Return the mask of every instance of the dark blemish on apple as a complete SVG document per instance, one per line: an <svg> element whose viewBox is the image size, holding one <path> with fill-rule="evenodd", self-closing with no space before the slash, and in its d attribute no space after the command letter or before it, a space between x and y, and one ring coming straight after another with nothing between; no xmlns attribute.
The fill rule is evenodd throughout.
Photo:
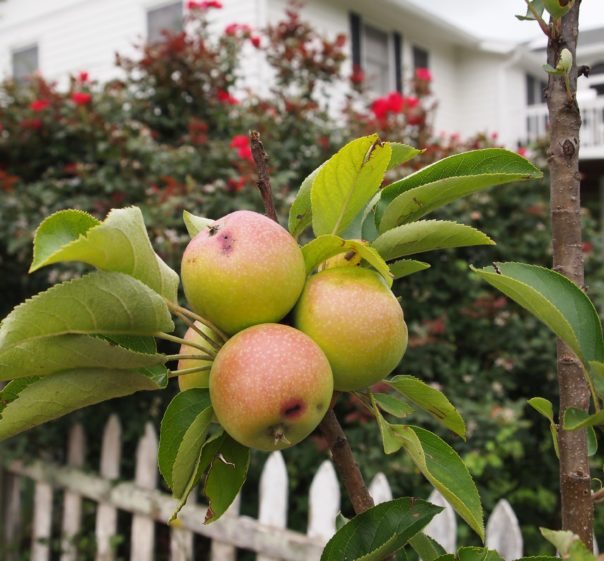
<svg viewBox="0 0 604 561"><path fill-rule="evenodd" d="M316 410L318 411L322 411L323 409L323 405L322 403L318 403L316 406Z"/></svg>
<svg viewBox="0 0 604 561"><path fill-rule="evenodd" d="M234 240L229 232L225 232L218 237L218 242L220 246L221 251L226 254L230 253L233 249Z"/></svg>
<svg viewBox="0 0 604 561"><path fill-rule="evenodd" d="M218 231L220 229L220 225L212 225L208 227L208 232L210 237L215 235Z"/></svg>
<svg viewBox="0 0 604 561"><path fill-rule="evenodd" d="M282 405L281 412L282 416L288 419L295 419L301 416L305 412L306 407L303 401L299 399L294 399Z"/></svg>

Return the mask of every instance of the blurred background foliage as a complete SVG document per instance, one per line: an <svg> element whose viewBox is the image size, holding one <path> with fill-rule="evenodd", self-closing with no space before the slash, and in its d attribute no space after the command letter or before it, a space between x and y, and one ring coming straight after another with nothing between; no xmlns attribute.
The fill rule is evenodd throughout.
<svg viewBox="0 0 604 561"><path fill-rule="evenodd" d="M431 73L421 68L402 94L395 92L377 99L371 95L358 68L345 76L346 37L322 37L293 9L278 23L262 31L234 23L218 35L209 33L205 9L192 10L185 33L167 34L162 42L140 46L139 57L115 59L123 78L101 85L85 72L71 78L65 90L37 75L25 83L3 82L0 91L0 317L25 298L53 283L82 272L75 264L52 267L28 276L33 232L44 216L63 208L81 208L102 219L110 208L135 204L142 207L153 244L160 255L177 270L188 237L180 219L183 209L215 219L238 208L263 210L254 186L254 171L247 134L250 129L259 130L270 157L273 186L282 224L301 180L352 137L377 131L387 140L406 142L425 149L422 155L394 172L390 180L451 154L497 144L496 133L463 140L455 133L436 133L431 125L439 104L430 93ZM487 513L502 496L509 500L520 518L528 555L545 550L537 526L557 527L558 471L546 422L526 405L526 399L538 395L556 401L555 342L551 334L531 317L472 277L467 264L483 266L497 260L515 260L548 266L551 262L547 176L543 181L496 188L449 206L435 216L478 226L497 241L498 246L439 252L422 256L433 267L396 283L410 330L410 347L398 371L416 376L442 389L466 418L469 438L466 443L451 434L443 436L460 452L477 481ZM63 460L66 429L77 419L84 422L89 435L100 434L109 414L117 411L123 423L125 448L132 451L147 419L159 425L163 411L176 390L176 384L163 393L144 393L92 407L4 443L3 453ZM403 455L384 456L376 426L354 399L341 395L337 408L367 478L385 471L396 495L428 496L430 489ZM325 444L319 434L285 452L294 498L289 525L304 531L306 522L306 499L311 477L324 458ZM584 250L589 292L600 310L604 310L601 237L587 209L584 214ZM244 48L262 49L276 79L270 94L264 97L241 86L239 73ZM255 515L257 485L249 485L244 493L243 512ZM98 461L100 439L88 440L90 468ZM265 455L255 454L250 479L257 481ZM127 454L123 478L133 476L132 454ZM545 150L537 146L531 155L543 166ZM427 417L413 421L443 433ZM464 526L462 540L469 544L475 539ZM602 464L594 464L597 477ZM602 515L597 529L604 530Z"/></svg>

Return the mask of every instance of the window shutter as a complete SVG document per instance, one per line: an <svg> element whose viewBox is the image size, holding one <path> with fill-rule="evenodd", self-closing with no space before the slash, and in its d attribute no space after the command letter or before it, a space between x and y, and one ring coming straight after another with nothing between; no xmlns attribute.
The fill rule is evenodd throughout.
<svg viewBox="0 0 604 561"><path fill-rule="evenodd" d="M398 32L394 32L393 35L394 60L395 82L396 91L402 93L403 89L402 70L402 35Z"/></svg>
<svg viewBox="0 0 604 561"><path fill-rule="evenodd" d="M361 68L361 26L362 24L360 15L351 11L349 15L351 42L351 54L353 67L357 68Z"/></svg>

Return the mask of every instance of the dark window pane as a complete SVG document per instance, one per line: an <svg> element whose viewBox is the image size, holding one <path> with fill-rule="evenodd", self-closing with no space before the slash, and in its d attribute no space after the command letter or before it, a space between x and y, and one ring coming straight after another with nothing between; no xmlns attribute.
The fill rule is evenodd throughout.
<svg viewBox="0 0 604 561"><path fill-rule="evenodd" d="M425 50L419 47L415 46L413 48L413 61L414 69L423 68L429 68L429 53Z"/></svg>
<svg viewBox="0 0 604 561"><path fill-rule="evenodd" d="M387 93L391 87L391 78L388 34L381 30L365 25L363 29L363 67L367 82L373 90L379 93Z"/></svg>
<svg viewBox="0 0 604 561"><path fill-rule="evenodd" d="M352 11L349 15L351 38L351 56L353 65L359 67L361 66L361 17Z"/></svg>
<svg viewBox="0 0 604 561"><path fill-rule="evenodd" d="M181 1L152 9L147 12L147 38L149 42L157 42L163 39L162 31L180 31L183 27L183 9Z"/></svg>
<svg viewBox="0 0 604 561"><path fill-rule="evenodd" d="M531 106L536 104L536 95L535 97L536 81L533 76L526 74L526 89L527 95L526 99L527 101L527 105Z"/></svg>
<svg viewBox="0 0 604 561"><path fill-rule="evenodd" d="M25 48L13 51L12 56L12 72L14 80L18 82L21 82L39 69L38 52L38 45L34 45Z"/></svg>

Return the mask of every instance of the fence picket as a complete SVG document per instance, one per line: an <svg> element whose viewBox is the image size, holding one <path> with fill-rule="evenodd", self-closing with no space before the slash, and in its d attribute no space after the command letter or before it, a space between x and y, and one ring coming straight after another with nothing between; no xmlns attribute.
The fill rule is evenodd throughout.
<svg viewBox="0 0 604 561"><path fill-rule="evenodd" d="M119 478L121 455L121 423L114 413L109 419L105 427L101 451L100 474L104 479L113 480ZM113 561L115 557L112 545L112 539L117 533L117 510L108 503L99 503L97 508L96 525L95 529L97 550L95 561Z"/></svg>
<svg viewBox="0 0 604 561"><path fill-rule="evenodd" d="M176 525L171 527L170 532L170 561L193 561L194 539L194 534L189 530L181 528ZM196 488L191 491L188 497L186 504L189 505L194 505L196 501L196 494L197 490Z"/></svg>
<svg viewBox="0 0 604 561"><path fill-rule="evenodd" d="M373 499L376 505L392 500L392 492L386 476L381 471L375 475L369 487L369 492Z"/></svg>
<svg viewBox="0 0 604 561"><path fill-rule="evenodd" d="M259 498L259 511L258 520L263 524L269 525L278 528L287 528L288 496L288 478L286 466L281 452L277 451L271 454L265 464L262 473L260 481ZM258 554L257 561L278 561L277 559Z"/></svg>
<svg viewBox="0 0 604 561"><path fill-rule="evenodd" d="M517 518L507 500L501 499L497 504L488 521L486 529L486 545L491 549L497 550L501 556L507 561L512 561L522 557L523 545L522 535L519 526Z"/></svg>
<svg viewBox="0 0 604 561"><path fill-rule="evenodd" d="M21 477L6 470L3 475L3 485L2 502L0 506L2 510L2 531L0 548L0 552L7 561L13 561L18 558L19 553L16 549L17 542L21 535L22 527Z"/></svg>
<svg viewBox="0 0 604 561"><path fill-rule="evenodd" d="M64 495L64 501L62 527L62 553L59 561L77 561L76 556L77 553L74 547L73 540L74 536L80 531L81 523L82 497L67 490ZM84 463L86 450L85 439L85 434L82 425L78 423L71 428L68 439L67 465L77 468L81 468Z"/></svg>
<svg viewBox="0 0 604 561"><path fill-rule="evenodd" d="M210 557L211 561L236 561L237 553L236 547L227 543L216 540L212 540ZM237 517L239 514L241 499L241 495L239 494L224 514L223 517Z"/></svg>
<svg viewBox="0 0 604 561"><path fill-rule="evenodd" d="M434 490L428 498L428 502L444 507L443 511L433 518L431 522L425 528L424 533L436 540L447 552L452 553L456 552L457 530L457 524L454 510L451 506L437 490Z"/></svg>
<svg viewBox="0 0 604 561"><path fill-rule="evenodd" d="M53 489L50 484L36 481L34 495L34 517L33 515L32 550L31 561L49 561L50 557L50 542L52 522L53 502Z"/></svg>
<svg viewBox="0 0 604 561"><path fill-rule="evenodd" d="M135 484L143 489L156 489L158 473L157 463L158 441L155 427L148 421L145 426L144 436L139 441L136 453ZM132 520L131 539L131 561L153 561L155 545L155 526L154 521L143 515L134 515Z"/></svg>
<svg viewBox="0 0 604 561"><path fill-rule="evenodd" d="M330 461L325 460L315 475L311 484L309 495L309 520L307 534L309 537L318 538L324 542L330 539L336 530L335 523L337 514L340 510L340 494L339 483L333 465Z"/></svg>

